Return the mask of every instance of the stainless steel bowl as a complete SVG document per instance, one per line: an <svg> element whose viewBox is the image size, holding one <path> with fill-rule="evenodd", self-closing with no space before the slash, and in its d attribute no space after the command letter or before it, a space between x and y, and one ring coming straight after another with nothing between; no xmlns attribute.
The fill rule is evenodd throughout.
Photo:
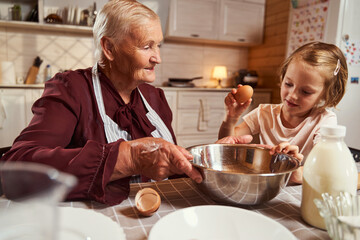
<svg viewBox="0 0 360 240"><path fill-rule="evenodd" d="M186 148L193 156L192 164L199 169L204 178L203 182L199 184L194 182L199 189L215 201L233 205L254 205L263 203L272 199L285 187L292 172L296 170L300 165L299 160L288 155L284 154L280 154L270 155L268 150L262 147L252 145L238 144L209 144L207 145L199 145Z"/></svg>

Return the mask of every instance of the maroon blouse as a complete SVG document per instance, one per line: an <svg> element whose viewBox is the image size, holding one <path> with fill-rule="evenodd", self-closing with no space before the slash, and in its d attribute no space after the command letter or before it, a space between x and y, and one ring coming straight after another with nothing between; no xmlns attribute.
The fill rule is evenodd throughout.
<svg viewBox="0 0 360 240"><path fill-rule="evenodd" d="M1 160L10 161L24 161L42 163L52 166L61 171L75 175L78 179L78 184L68 196L68 200L81 199L89 199L112 205L117 204L126 199L129 193L129 177L111 182L109 180L114 168L117 158L119 145L122 139L112 143L107 143L102 119L99 113L93 88L91 68L79 70L56 74L54 78L46 82L42 97L35 102L32 108L34 116L30 123L16 139L10 151L3 156ZM150 136L151 131L155 129L145 116L147 111L137 90L132 91L130 102L125 105L110 80L99 70L99 76L106 113L114 121L118 123L121 128L129 132L133 139ZM150 105L158 114L170 131L175 142L175 136L171 126L172 112L167 102L163 91L148 84L140 84L139 89Z"/></svg>

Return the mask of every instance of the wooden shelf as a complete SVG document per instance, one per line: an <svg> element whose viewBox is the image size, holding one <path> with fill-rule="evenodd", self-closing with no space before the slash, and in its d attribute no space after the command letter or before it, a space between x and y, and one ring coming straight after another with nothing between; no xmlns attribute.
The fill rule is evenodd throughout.
<svg viewBox="0 0 360 240"><path fill-rule="evenodd" d="M44 24L34 22L16 21L8 21L0 20L0 27L16 28L21 29L25 29L30 30L28 29L50 32L48 31L59 32L65 32L81 34L92 35L92 29L91 27L81 26L70 25L52 24L48 24L44 23Z"/></svg>

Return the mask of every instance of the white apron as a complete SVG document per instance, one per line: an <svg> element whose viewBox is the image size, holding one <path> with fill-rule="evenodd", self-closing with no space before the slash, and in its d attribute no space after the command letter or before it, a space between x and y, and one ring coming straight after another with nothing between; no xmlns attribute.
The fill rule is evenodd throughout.
<svg viewBox="0 0 360 240"><path fill-rule="evenodd" d="M104 124L104 127L107 140L108 143L114 142L119 139L123 139L126 141L133 140L129 133L124 130L120 129L120 128L110 117L106 115L105 110L101 89L99 77L98 74L97 65L96 63L92 69L92 78L95 95L97 102L98 108ZM138 88L138 90L148 112L146 115L152 125L156 128L151 134L154 138L162 138L169 142L174 143L171 133L157 113L153 110L146 100L142 94Z"/></svg>
<svg viewBox="0 0 360 240"><path fill-rule="evenodd" d="M92 78L93 86L98 107L102 120L103 120L106 138L108 143L114 142L119 139L123 139L127 141L133 140L130 134L124 130L123 130L106 114L102 95L100 82L97 68L97 64L95 64L92 69ZM148 112L146 115L152 125L156 128L151 134L154 138L162 138L169 142L174 143L171 133L157 113L153 110L146 100L142 94L139 89L138 90ZM138 175L133 175L130 181L132 183L137 182L141 182L141 177Z"/></svg>

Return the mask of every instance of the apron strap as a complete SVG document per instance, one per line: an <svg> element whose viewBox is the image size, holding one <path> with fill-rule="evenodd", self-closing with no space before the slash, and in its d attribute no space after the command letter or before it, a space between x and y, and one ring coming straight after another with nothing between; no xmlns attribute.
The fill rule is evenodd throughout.
<svg viewBox="0 0 360 240"><path fill-rule="evenodd" d="M127 141L132 140L131 135L127 132L119 127L110 117L106 115L101 89L100 81L98 75L97 64L95 64L92 69L92 80L94 88L95 95L99 111L104 124L105 133L108 143L114 142L121 138ZM156 129L150 134L156 138L162 138L168 142L175 143L171 134L169 130L158 114L154 111L141 92L138 88L137 88L143 101L148 112L146 115L151 123Z"/></svg>
<svg viewBox="0 0 360 240"><path fill-rule="evenodd" d="M171 134L169 130L158 114L152 108L143 95L139 89L138 90L148 112L146 115L151 123L155 126L156 129L151 133L152 136L156 138L162 138L165 140L174 144L175 143Z"/></svg>
<svg viewBox="0 0 360 240"><path fill-rule="evenodd" d="M92 69L92 79L94 91L99 111L100 114L104 124L105 133L106 137L108 143L114 142L121 138L125 140L125 141L129 141L132 140L132 139L129 133L121 129L120 128L110 117L106 115L101 89L100 83L98 75L97 64L95 64Z"/></svg>

